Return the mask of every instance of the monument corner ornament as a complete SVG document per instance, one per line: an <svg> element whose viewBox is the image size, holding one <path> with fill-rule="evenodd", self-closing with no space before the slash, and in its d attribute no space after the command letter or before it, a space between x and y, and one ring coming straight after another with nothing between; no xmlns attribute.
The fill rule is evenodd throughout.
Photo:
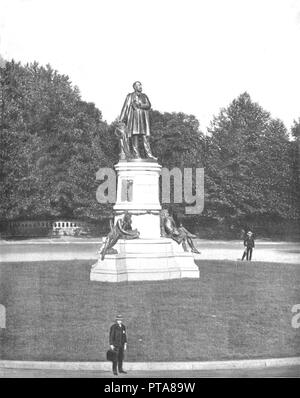
<svg viewBox="0 0 300 398"><path fill-rule="evenodd" d="M112 282L147 280L160 280L189 277L200 278L199 270L194 261L195 250L189 250L185 244L181 245L174 237L175 228L172 236L162 233L161 220L161 212L162 208L159 199L159 179L162 167L157 161L151 150L149 137L151 133L149 113L151 106L148 96L142 92L142 83L137 81L133 83L134 91L128 94L125 99L115 130L115 134L119 139L120 150L119 161L114 167L117 175L116 182L117 186L114 210L114 222L108 235L103 241L99 253L99 260L92 266L90 276L91 281ZM103 193L99 191L99 195Z"/></svg>

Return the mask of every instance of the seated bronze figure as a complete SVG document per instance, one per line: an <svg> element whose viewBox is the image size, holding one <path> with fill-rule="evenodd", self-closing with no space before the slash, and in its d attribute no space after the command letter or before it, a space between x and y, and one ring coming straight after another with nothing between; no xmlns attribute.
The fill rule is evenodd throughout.
<svg viewBox="0 0 300 398"><path fill-rule="evenodd" d="M196 248L193 243L192 238L196 238L196 235L191 234L187 229L183 227L182 222L178 228L172 216L170 216L168 210L161 210L161 218L162 226L161 231L163 236L169 237L176 241L178 244L182 244L184 251L188 252L187 243L190 248L192 252L197 254L201 254Z"/></svg>
<svg viewBox="0 0 300 398"><path fill-rule="evenodd" d="M111 230L107 236L101 253L101 260L104 260L106 254L110 252L111 255L116 253L115 249L112 253L112 249L119 239L135 239L139 238L140 232L136 229L132 230L131 223L132 225L131 214L125 212L124 216L117 221L115 225L111 225Z"/></svg>

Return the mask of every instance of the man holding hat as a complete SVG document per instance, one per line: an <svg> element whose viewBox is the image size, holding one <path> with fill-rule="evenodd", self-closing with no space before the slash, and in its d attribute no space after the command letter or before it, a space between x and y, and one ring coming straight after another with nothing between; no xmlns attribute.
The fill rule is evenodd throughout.
<svg viewBox="0 0 300 398"><path fill-rule="evenodd" d="M112 366L113 374L117 376L117 366L119 373L128 373L123 370L122 366L123 364L124 352L127 348L127 343L126 328L124 324L123 326L122 319L123 319L121 315L117 315L115 320L115 324L112 325L110 329L109 340L110 348L116 351L117 355L115 361L113 361Z"/></svg>
<svg viewBox="0 0 300 398"><path fill-rule="evenodd" d="M244 241L245 250L242 257L242 262L246 256L246 259L251 261L252 257L252 253L253 249L255 246L253 235L253 234L250 230L249 232L248 230L247 235Z"/></svg>

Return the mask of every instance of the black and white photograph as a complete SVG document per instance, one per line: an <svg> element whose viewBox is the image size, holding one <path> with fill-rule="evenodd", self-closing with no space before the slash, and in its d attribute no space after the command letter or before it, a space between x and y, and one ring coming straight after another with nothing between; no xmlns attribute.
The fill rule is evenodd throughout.
<svg viewBox="0 0 300 398"><path fill-rule="evenodd" d="M199 392L203 379L290 379L300 376L300 0L61 0L0 0L0 379L98 379L98 392L123 393Z"/></svg>

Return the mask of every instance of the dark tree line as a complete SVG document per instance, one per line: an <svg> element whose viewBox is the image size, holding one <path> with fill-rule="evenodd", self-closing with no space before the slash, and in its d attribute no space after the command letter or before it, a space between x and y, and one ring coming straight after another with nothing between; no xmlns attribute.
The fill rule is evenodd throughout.
<svg viewBox="0 0 300 398"><path fill-rule="evenodd" d="M97 218L104 210L95 200L95 192L96 188L95 173L100 166L112 165L113 140L108 137L110 127L102 121L102 114L93 104L82 101L78 89L72 87L68 77L57 73L50 66L42 67L35 63L24 67L14 62L10 62L0 69L1 99L1 139L0 170L1 198L0 219L65 216Z"/></svg>
<svg viewBox="0 0 300 398"><path fill-rule="evenodd" d="M206 156L206 204L207 214L228 224L241 225L264 225L272 221L273 228L280 229L283 220L299 220L299 170L296 159L300 156L297 152L297 141L289 139L287 129L281 121L273 118L258 104L252 101L248 93L244 93L236 99L214 119L209 130L210 134L208 141Z"/></svg>
<svg viewBox="0 0 300 398"><path fill-rule="evenodd" d="M297 217L297 209L293 204L293 194L291 190L293 183L293 165L291 161L291 155L295 142L290 142L286 128L280 120L271 118L269 113L265 111L256 103L252 102L248 94L244 93L231 103L227 109L223 109L213 121L210 130L211 136L209 140L206 161L208 185L208 202L210 206L210 211L221 217L232 216L241 216L249 214L262 216L266 214L290 218Z"/></svg>
<svg viewBox="0 0 300 398"><path fill-rule="evenodd" d="M101 167L113 167L118 158L118 143L114 134L114 122L110 125L103 121L101 112L93 104L82 101L78 88L72 86L68 76L60 75L48 65L44 67L35 63L24 66L13 61L0 64L0 144L0 186L1 192L0 219L55 217L69 217L98 219L111 213L111 206L99 204L96 200L96 190L99 183L95 179L95 173ZM244 92L214 118L206 135L200 129L198 120L192 115L181 113L163 113L151 110L151 145L162 166L170 168L205 167L205 210L197 219L213 219L229 224L239 224L242 220L269 219L299 220L299 203L300 193L299 172L300 118L292 127L292 140L288 135L287 129L281 121L273 118L258 104L252 101L248 94ZM183 215L184 204L172 206Z"/></svg>

